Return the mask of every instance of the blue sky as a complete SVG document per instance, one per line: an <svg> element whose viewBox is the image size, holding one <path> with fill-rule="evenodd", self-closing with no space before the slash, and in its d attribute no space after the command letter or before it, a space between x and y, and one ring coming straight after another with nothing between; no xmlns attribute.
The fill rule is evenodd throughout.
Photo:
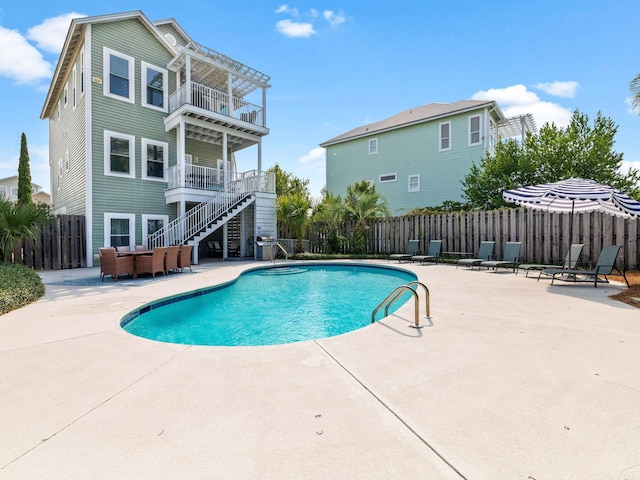
<svg viewBox="0 0 640 480"><path fill-rule="evenodd" d="M312 194L317 197L325 182L324 151L317 144L361 125L378 121L405 110L433 102L451 102L463 99L495 99L507 116L533 112L538 126L550 121L564 127L576 108L593 118L599 110L619 126L615 149L624 154L625 167L640 168L640 117L630 109L628 84L640 71L639 1L635 0L502 2L494 0L445 2L418 1L384 2L337 2L329 0L290 2L251 1L231 2L193 0L179 7L175 2L129 1L0 1L0 162L0 178L17 175L21 132L27 134L33 181L49 191L47 122L39 119L46 94L71 17L122 12L139 8L151 21L173 17L194 40L271 76L271 87L267 93L267 120L270 133L263 141L263 167L277 164L300 178L309 179ZM255 169L255 151L238 156L241 170Z"/></svg>

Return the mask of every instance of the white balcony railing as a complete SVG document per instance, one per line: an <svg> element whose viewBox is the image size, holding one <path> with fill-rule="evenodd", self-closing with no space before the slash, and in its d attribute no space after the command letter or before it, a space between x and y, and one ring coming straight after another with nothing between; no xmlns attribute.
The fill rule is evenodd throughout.
<svg viewBox="0 0 640 480"><path fill-rule="evenodd" d="M275 193L275 172L260 172L256 170L234 174L234 179L228 182L225 189L216 194L210 201L201 203L184 214L178 217L161 229L150 235L147 241L149 248L183 244L210 226L215 221L246 198L256 192Z"/></svg>
<svg viewBox="0 0 640 480"><path fill-rule="evenodd" d="M191 81L191 89L188 88L188 84L184 84L173 93L169 99L169 113L171 113L183 105L188 104L211 112L230 117L243 122L254 124L264 128L264 120L263 109L259 106L247 102L240 98L235 97L231 97L231 110L228 94Z"/></svg>

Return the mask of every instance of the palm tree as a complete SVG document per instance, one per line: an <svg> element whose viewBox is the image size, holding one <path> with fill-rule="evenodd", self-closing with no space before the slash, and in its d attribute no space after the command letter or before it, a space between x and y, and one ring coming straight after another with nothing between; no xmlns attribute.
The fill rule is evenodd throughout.
<svg viewBox="0 0 640 480"><path fill-rule="evenodd" d="M37 224L47 223L50 219L49 210L48 206L40 204L27 203L23 204L17 204L0 197L0 252L2 255L4 263L10 263L12 257L12 253L20 244L23 239L35 240L37 237L38 229Z"/></svg>
<svg viewBox="0 0 640 480"><path fill-rule="evenodd" d="M632 95L632 108L640 114L640 73L630 82L630 88Z"/></svg>
<svg viewBox="0 0 640 480"><path fill-rule="evenodd" d="M310 220L309 211L311 207L311 200L306 196L299 192L282 195L278 197L276 201L276 210L279 222L288 227L292 230L298 241L297 246L297 252L303 252L303 245L302 241L305 236Z"/></svg>
<svg viewBox="0 0 640 480"><path fill-rule="evenodd" d="M322 223L326 226L328 233L326 249L326 253L333 254L339 252L341 245L340 237L338 229L340 224L345 218L345 208L339 196L334 196L329 194L325 196L322 201L316 205L313 215L313 220L317 222Z"/></svg>
<svg viewBox="0 0 640 480"><path fill-rule="evenodd" d="M390 215L388 204L384 196L373 189L366 191L354 191L348 192L344 207L348 218L355 221L354 230L352 236L352 253L366 253L367 247L367 238L368 222L373 219L386 217Z"/></svg>

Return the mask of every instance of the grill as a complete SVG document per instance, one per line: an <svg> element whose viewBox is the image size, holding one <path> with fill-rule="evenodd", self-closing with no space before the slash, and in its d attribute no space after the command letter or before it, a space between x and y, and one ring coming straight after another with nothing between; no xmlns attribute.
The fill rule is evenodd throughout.
<svg viewBox="0 0 640 480"><path fill-rule="evenodd" d="M266 260L268 259L273 262L274 260L274 248L277 244L277 240L272 236L257 236L256 238L257 252L256 250L257 260Z"/></svg>

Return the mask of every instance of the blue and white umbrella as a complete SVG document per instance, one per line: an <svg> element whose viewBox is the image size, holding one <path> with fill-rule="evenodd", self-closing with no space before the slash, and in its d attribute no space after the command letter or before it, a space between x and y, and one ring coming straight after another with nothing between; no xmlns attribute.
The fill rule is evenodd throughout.
<svg viewBox="0 0 640 480"><path fill-rule="evenodd" d="M640 217L640 203L622 192L609 186L603 185L588 179L571 178L557 182L524 187L503 191L503 199L525 207L552 212L570 214L569 227L569 244L573 238L573 214L590 212L595 211L626 218Z"/></svg>
<svg viewBox="0 0 640 480"><path fill-rule="evenodd" d="M611 187L600 184L592 180L577 178L571 178L557 182L525 187L504 191L503 198L508 201L526 207L560 213L581 213L595 211L604 212L609 214L626 218L635 217L640 217L640 203L622 192Z"/></svg>

